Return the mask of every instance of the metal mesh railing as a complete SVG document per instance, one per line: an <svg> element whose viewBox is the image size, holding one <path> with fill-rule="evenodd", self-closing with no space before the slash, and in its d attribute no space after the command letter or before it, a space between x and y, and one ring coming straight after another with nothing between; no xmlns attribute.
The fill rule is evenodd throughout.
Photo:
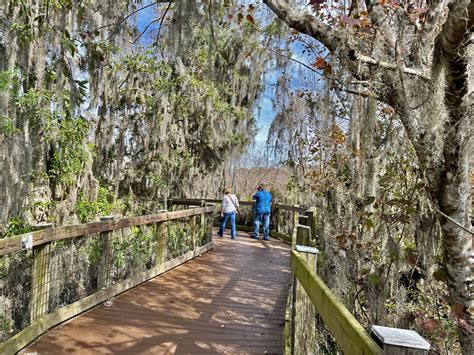
<svg viewBox="0 0 474 355"><path fill-rule="evenodd" d="M32 251L20 251L0 258L0 331L0 340L4 341L14 335L19 331L30 324L30 300L32 291L31 282L32 276L33 258Z"/></svg>

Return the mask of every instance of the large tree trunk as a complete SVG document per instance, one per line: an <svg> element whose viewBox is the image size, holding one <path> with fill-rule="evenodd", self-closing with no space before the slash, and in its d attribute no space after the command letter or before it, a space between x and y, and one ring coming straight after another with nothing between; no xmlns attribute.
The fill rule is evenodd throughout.
<svg viewBox="0 0 474 355"><path fill-rule="evenodd" d="M408 136L417 153L421 170L427 181L427 187L436 208L443 233L443 241L448 285L453 304L453 311L457 318L461 345L464 354L474 354L474 309L472 291L472 235L468 218L469 211L470 189L468 185L469 163L468 158L472 143L474 70L474 39L471 33L474 22L474 0L459 0L450 2L448 8L442 8L447 3L434 1L431 5L424 41L429 46L432 42L430 32L438 31L437 20L446 19L436 38L432 66L434 77L439 76L445 80L437 89L441 91L442 102L438 102L443 111L442 124L438 125L428 113L424 115L410 104L411 93L407 95L406 87L416 87L419 92L412 92L415 96L421 93L432 93L432 89L437 83L414 70L403 68L403 61L397 62L398 75L386 76L385 85L379 90L380 98L393 107L399 114ZM393 70L393 66L357 53L357 49L364 50L364 45L354 45L359 39L355 38L353 42L345 41L337 27L328 27L316 17L309 14L304 15L283 0L264 0L271 10L291 27L316 39L326 46L354 76L358 77L362 73L350 63L373 63L382 69ZM387 24L385 12L380 9L377 2L366 0L367 8L373 24ZM395 60L400 53L396 53L395 59L390 51L392 39L396 28L386 25L377 27L387 38L385 55ZM423 53L427 62L431 60L429 53ZM420 80L428 86L420 85Z"/></svg>
<svg viewBox="0 0 474 355"><path fill-rule="evenodd" d="M453 304L453 311L458 320L458 328L463 354L474 354L474 304L472 290L472 234L467 232L470 228L469 214L470 200L469 171L469 159L472 142L474 71L474 49L473 36L465 38L471 34L466 29L472 28L474 20L474 1L460 1L451 7L451 12L438 38L439 54L446 73L446 81L445 102L448 114L445 130L445 136L443 153L444 165L440 172L438 196L432 196L437 199L441 211L459 224L457 225L444 216L439 217L443 233L444 258L448 277L448 285ZM464 230L459 225L465 226Z"/></svg>

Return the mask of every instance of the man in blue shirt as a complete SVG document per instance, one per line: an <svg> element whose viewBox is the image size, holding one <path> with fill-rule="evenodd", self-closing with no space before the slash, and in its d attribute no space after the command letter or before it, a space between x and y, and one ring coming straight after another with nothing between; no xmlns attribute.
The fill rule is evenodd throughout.
<svg viewBox="0 0 474 355"><path fill-rule="evenodd" d="M259 228L260 223L263 223L264 231L264 236L263 240L269 240L270 215L271 209L272 196L269 192L265 190L264 186L261 184L257 186L257 191L252 197L253 200L255 200L254 213L254 218L253 223L254 229L251 238L258 240Z"/></svg>

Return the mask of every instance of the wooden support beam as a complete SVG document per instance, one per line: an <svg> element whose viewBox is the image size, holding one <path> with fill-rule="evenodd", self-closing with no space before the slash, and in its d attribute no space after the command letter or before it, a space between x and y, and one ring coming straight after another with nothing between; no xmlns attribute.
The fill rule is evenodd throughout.
<svg viewBox="0 0 474 355"><path fill-rule="evenodd" d="M196 250L198 229L197 226L197 216L193 216L191 217L190 218L190 230L191 236L192 250Z"/></svg>
<svg viewBox="0 0 474 355"><path fill-rule="evenodd" d="M309 245L310 238L310 234L311 230L309 226L298 224L297 226L297 230L296 245L300 245L307 246Z"/></svg>
<svg viewBox="0 0 474 355"><path fill-rule="evenodd" d="M279 208L273 208L274 212L273 212L275 216L275 226L274 231L278 233L279 232L281 231L281 225L280 227L281 220L283 216L280 215L281 211Z"/></svg>
<svg viewBox="0 0 474 355"><path fill-rule="evenodd" d="M97 289L100 290L104 288L108 287L111 281L111 273L113 258L113 232L111 231L100 232L101 255L99 263ZM114 216L104 216L106 217L101 217L101 221L108 221L113 220Z"/></svg>
<svg viewBox="0 0 474 355"><path fill-rule="evenodd" d="M306 210L306 212L305 213L308 219L308 223L307 224L311 229L311 240L313 241L312 245L316 245L317 241L316 228L316 208L314 207L309 208L311 209Z"/></svg>
<svg viewBox="0 0 474 355"><path fill-rule="evenodd" d="M167 255L166 251L167 251L168 229L168 222L164 221L157 224L157 233L156 231L157 247L155 261L155 265L157 266L162 264L166 261Z"/></svg>
<svg viewBox="0 0 474 355"><path fill-rule="evenodd" d="M200 215L199 230L199 242L200 244L204 243L205 238L206 226L206 216L204 212L203 211ZM200 206L203 207L206 205L206 201L205 200L201 200L200 202Z"/></svg>

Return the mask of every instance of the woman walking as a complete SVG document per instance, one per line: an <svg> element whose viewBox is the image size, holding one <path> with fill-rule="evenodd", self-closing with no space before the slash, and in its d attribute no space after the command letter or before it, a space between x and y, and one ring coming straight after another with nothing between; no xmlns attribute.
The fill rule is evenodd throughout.
<svg viewBox="0 0 474 355"><path fill-rule="evenodd" d="M231 238L236 240L236 215L239 210L239 204L236 196L232 194L231 188L227 187L224 190L224 196L222 201L220 213L221 217L221 223L220 228L218 234L219 237L223 237L224 231L226 225L228 220L230 219L231 225Z"/></svg>

